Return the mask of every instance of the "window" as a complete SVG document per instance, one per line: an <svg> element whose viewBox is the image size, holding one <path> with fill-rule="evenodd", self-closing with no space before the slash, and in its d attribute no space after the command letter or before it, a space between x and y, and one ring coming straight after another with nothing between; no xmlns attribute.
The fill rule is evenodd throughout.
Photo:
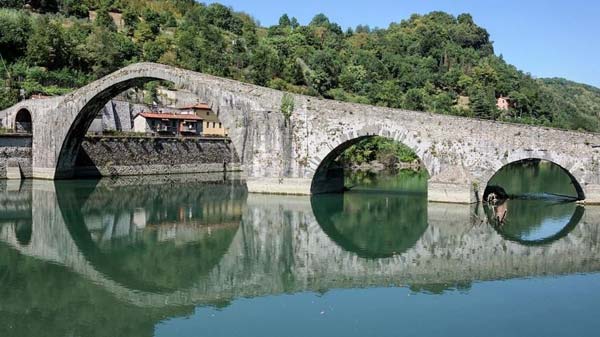
<svg viewBox="0 0 600 337"><path fill-rule="evenodd" d="M219 126L219 128L222 128L222 123L220 121Z"/></svg>

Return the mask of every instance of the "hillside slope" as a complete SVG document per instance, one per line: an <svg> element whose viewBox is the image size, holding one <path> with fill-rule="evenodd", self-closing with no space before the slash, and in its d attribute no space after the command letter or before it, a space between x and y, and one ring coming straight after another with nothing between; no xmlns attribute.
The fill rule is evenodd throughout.
<svg viewBox="0 0 600 337"><path fill-rule="evenodd" d="M0 95L0 109L35 94L57 95L65 93L128 64L141 61L157 62L303 94L392 107L593 131L598 131L598 89L562 80L538 80L514 67L495 54L487 31L475 23L468 13L457 17L441 12L412 16L383 30L361 26L345 30L322 14L317 14L308 25L302 25L294 18L283 15L276 26L262 27L250 16L218 4L205 5L189 0L83 0L0 0ZM509 97L509 108L501 111L495 107L498 97Z"/></svg>

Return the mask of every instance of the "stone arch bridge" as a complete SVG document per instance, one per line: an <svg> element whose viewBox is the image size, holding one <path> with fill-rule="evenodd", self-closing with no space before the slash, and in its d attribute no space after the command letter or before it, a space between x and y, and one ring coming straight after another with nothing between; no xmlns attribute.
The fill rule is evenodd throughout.
<svg viewBox="0 0 600 337"><path fill-rule="evenodd" d="M333 159L346 148L362 138L376 135L390 138L408 145L418 154L430 174L428 197L430 201L469 203L479 201L486 184L496 171L508 163L532 158L549 160L562 167L570 176L581 200L590 203L600 203L600 168L599 164L600 135L547 128L512 124L340 102L293 94L163 65L150 63L140 63L128 66L67 95L48 99L23 101L3 112L8 117L4 124L14 125L14 119L18 112L25 110L31 113L32 131L32 174L34 178L53 179L72 177L77 152L87 130L97 112L112 97L133 86L152 80L165 80L189 90L209 104L229 130L232 142L240 158L250 192L300 194L335 191L343 187L343 178L332 169ZM288 118L282 112L282 100L286 94L294 100L293 108Z"/></svg>

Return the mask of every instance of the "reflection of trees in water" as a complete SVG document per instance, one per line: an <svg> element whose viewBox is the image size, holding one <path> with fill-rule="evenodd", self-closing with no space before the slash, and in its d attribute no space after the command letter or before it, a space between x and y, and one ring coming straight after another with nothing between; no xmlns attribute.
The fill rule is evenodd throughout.
<svg viewBox="0 0 600 337"><path fill-rule="evenodd" d="M209 273L218 263L229 247L238 229L245 204L246 190L242 184L208 184L201 182L188 181L166 185L145 185L97 187L83 191L72 186L61 191L61 209L76 243L88 260L102 273L121 284L133 289L157 292L186 288Z"/></svg>
<svg viewBox="0 0 600 337"><path fill-rule="evenodd" d="M345 186L355 189L366 190L390 190L408 193L426 193L427 187L428 174L426 170L400 170L395 172L391 171L378 172L366 171L351 171L345 173Z"/></svg>
<svg viewBox="0 0 600 337"><path fill-rule="evenodd" d="M487 205L483 206L489 221L497 230L504 237L513 241L518 241L522 243L541 244L550 243L563 237L571 231L579 222L583 216L584 208L572 202L568 203L558 203L545 200L518 200L506 200L508 212L504 221L501 225L495 220L492 209ZM533 237L537 232L542 233L540 237ZM548 230L555 230L549 234Z"/></svg>
<svg viewBox="0 0 600 337"><path fill-rule="evenodd" d="M140 308L120 301L99 286L68 270L64 267L22 255L15 250L0 243L0 318L0 336L46 336L50 337L77 336L102 337L127 336L151 337L154 333L154 324L167 317L188 315L193 312L193 307Z"/></svg>
<svg viewBox="0 0 600 337"><path fill-rule="evenodd" d="M551 193L576 197L577 193L569 177L562 168L557 165L547 161L539 160L528 160L507 165L496 173L488 183L488 186L491 185L501 186L509 195L519 195L535 193Z"/></svg>
<svg viewBox="0 0 600 337"><path fill-rule="evenodd" d="M359 192L351 192L342 194L319 195L312 197L312 207L318 222L325 232L337 243L346 250L356 253L360 256L371 258L386 257L402 253L414 246L427 228L427 201L425 195L407 196L406 195Z"/></svg>

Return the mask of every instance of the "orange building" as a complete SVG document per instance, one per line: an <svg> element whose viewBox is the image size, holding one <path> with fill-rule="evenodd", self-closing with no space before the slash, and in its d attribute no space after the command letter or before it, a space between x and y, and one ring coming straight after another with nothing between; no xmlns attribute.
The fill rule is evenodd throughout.
<svg viewBox="0 0 600 337"><path fill-rule="evenodd" d="M164 135L187 135L191 136L198 135L202 132L201 124L202 122L202 118L193 114L178 114L156 113L144 112L137 115L134 119L134 132L159 134Z"/></svg>
<svg viewBox="0 0 600 337"><path fill-rule="evenodd" d="M209 105L205 103L197 103L197 104L180 108L180 110L187 110L199 117L203 119L202 132L204 136L217 136L224 137L228 136L228 131L222 124L217 114L213 112Z"/></svg>

